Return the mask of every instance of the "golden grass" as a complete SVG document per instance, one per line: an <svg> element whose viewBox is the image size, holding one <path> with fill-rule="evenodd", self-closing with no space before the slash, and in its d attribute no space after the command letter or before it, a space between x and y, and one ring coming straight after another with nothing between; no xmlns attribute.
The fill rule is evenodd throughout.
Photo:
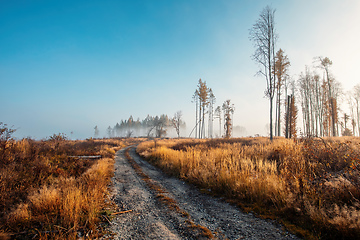
<svg viewBox="0 0 360 240"><path fill-rule="evenodd" d="M99 225L102 219L101 213L108 207L107 200L109 183L114 171L114 161L115 151L127 145L132 144L132 140L114 139L93 139L81 141L54 140L42 141L36 141L29 139L24 139L19 141L9 140L4 148L0 149L0 189L5 194L1 194L1 213L0 219L1 225L1 239L11 238L64 239L77 239L79 234L92 238L97 238L101 232ZM94 160L79 159L72 157L80 155L102 155L102 159Z"/></svg>
<svg viewBox="0 0 360 240"><path fill-rule="evenodd" d="M156 146L153 141L141 143L136 151L167 172L195 184L204 189L210 189L213 194L225 196L230 200L266 216L282 216L284 222L294 223L304 229L297 232L308 238L317 237L333 239L340 238L353 238L360 235L360 223L359 219L360 203L360 164L360 138L342 138L290 140L278 138L272 142L264 138L242 138L244 139L216 140L197 140L189 139L156 141Z"/></svg>

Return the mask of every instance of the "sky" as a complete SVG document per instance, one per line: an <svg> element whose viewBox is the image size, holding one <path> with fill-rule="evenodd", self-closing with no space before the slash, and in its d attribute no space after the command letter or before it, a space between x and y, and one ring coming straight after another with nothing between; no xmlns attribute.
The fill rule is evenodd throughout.
<svg viewBox="0 0 360 240"><path fill-rule="evenodd" d="M264 96L266 80L255 73L260 69L251 57L255 50L249 38L249 30L258 18L262 9L268 5L275 9L275 25L279 38L276 46L283 49L291 62L290 75L296 81L305 67L314 65L314 57L321 56L330 58L333 62L331 73L342 85L344 92L352 89L360 80L357 69L360 65L360 43L360 0L304 0L300 1L278 0L269 1L263 0L158 0L128 1L112 0L92 1L86 0L70 1L66 0L56 1L49 0L17 1L0 0L0 121L16 129L15 138L29 137L43 139L55 133L63 133L74 139L82 139L94 136L94 127L98 126L101 136L106 135L106 128L132 115L135 119L164 114L171 116L180 109L187 126L186 136L195 124L195 105L191 101L199 79L206 81L208 87L212 88L216 98L216 105L221 105L228 98L235 106L234 125L246 128L244 135L267 134L266 126L269 121L269 101Z"/></svg>

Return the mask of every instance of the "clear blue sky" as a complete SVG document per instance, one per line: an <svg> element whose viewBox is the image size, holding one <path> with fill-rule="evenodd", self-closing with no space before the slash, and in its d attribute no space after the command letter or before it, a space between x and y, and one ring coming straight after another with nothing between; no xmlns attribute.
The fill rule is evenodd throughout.
<svg viewBox="0 0 360 240"><path fill-rule="evenodd" d="M250 59L254 49L248 38L249 30L265 6L269 5L276 9L276 26L279 36L278 47L283 49L292 63L290 70L294 79L305 69L305 65L311 65L315 56L328 56L333 62L332 72L338 81L342 82L345 91L360 82L359 76L356 71L359 65L360 1L355 0L257 1L162 0L144 1L6 1L0 0L0 121L17 128L16 137L43 138L59 132L69 135L72 130L74 138L84 138L93 136L93 127L98 124L102 135L109 125L113 126L122 119L127 119L130 115L142 119L149 115L167 114L171 116L178 110L182 110L189 131L194 123L194 107L190 100L200 77L213 89L218 105L229 98L236 105L234 124L246 127L247 135L266 134L265 126L268 121L268 100L264 98L265 80L254 76L259 67Z"/></svg>

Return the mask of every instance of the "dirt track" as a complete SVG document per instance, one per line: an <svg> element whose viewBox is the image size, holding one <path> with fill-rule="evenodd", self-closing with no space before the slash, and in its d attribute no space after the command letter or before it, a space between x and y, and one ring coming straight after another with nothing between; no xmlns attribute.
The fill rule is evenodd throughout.
<svg viewBox="0 0 360 240"><path fill-rule="evenodd" d="M274 221L260 219L249 213L244 213L239 209L219 199L201 193L195 188L178 179L165 175L159 170L142 159L135 153L135 149L131 148L129 154L140 168L136 171L124 155L125 149L117 152L115 167L113 198L118 207L118 211L132 210L133 211L117 215L112 221L110 230L115 234L114 239L207 239L212 237L216 239L299 239L285 231L283 227Z"/></svg>

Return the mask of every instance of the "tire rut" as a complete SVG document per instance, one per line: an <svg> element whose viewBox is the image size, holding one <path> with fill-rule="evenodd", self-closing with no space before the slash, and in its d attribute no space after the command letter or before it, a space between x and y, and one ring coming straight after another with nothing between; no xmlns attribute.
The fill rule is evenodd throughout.
<svg viewBox="0 0 360 240"><path fill-rule="evenodd" d="M274 220L266 220L258 218L250 213L244 213L239 209L221 200L199 192L196 188L176 178L168 176L152 165L142 159L135 151L134 147L128 150L132 160L127 160L125 156L125 149L118 152L115 161L115 175L113 179L113 199L117 205L119 211L133 210L131 212L115 216L109 229L115 234L112 238L119 239L207 239L211 238L218 239L300 239L288 232Z"/></svg>

